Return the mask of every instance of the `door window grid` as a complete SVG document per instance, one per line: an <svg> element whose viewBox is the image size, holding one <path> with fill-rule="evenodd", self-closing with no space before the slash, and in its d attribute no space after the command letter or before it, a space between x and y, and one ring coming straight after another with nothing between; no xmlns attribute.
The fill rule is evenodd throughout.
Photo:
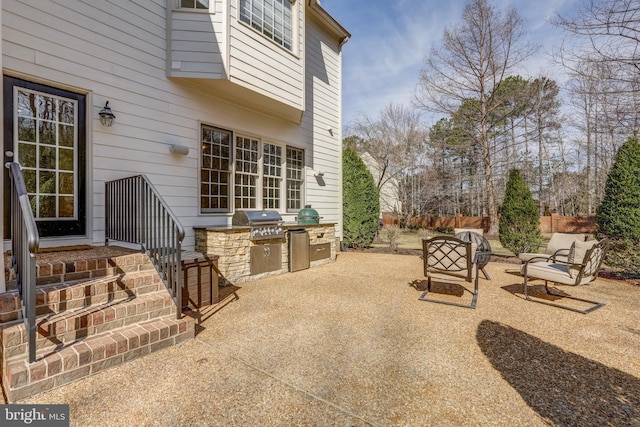
<svg viewBox="0 0 640 427"><path fill-rule="evenodd" d="M76 152L77 130L77 101L62 98L21 88L16 90L16 98L17 114L15 151L23 169L23 173L32 210L36 220L77 220L77 201L75 197L77 186L76 172L77 168Z"/></svg>
<svg viewBox="0 0 640 427"><path fill-rule="evenodd" d="M286 180L287 202L287 210L298 210L302 208L304 176L304 150L288 147L286 148L286 161L287 175Z"/></svg>
<svg viewBox="0 0 640 427"><path fill-rule="evenodd" d="M289 50L292 50L292 40L293 36L292 25L292 10L293 6L290 0L240 0L240 20L244 22L270 39Z"/></svg>
<svg viewBox="0 0 640 427"><path fill-rule="evenodd" d="M229 200L230 196L231 158L231 144L232 140L230 132L214 128L202 127L202 137L201 192L201 209L203 212L230 211L230 206Z"/></svg>

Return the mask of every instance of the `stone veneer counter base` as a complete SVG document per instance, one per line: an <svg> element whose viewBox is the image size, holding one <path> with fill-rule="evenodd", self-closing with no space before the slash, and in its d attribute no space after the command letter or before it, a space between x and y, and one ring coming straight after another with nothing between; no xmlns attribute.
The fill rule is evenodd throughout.
<svg viewBox="0 0 640 427"><path fill-rule="evenodd" d="M250 240L250 226L232 226L230 227L194 227L195 233L195 251L219 256L218 268L223 276L220 284L236 284L289 272L288 232L283 238L256 240ZM309 263L311 267L335 261L337 252L337 244L334 223L322 223L318 224L283 224L286 231L305 229L309 235L310 248L317 248L324 244L331 249L328 257L314 260ZM270 267L268 272L251 275L251 255L252 249L257 247L268 248L269 252L280 249L280 257L274 254L273 258L277 264Z"/></svg>

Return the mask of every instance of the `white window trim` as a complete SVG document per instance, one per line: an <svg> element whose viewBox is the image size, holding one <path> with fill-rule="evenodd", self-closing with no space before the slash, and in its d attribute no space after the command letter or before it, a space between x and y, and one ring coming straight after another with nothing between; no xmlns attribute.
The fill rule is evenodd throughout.
<svg viewBox="0 0 640 427"><path fill-rule="evenodd" d="M292 19L291 26L291 49L288 48L281 44L277 43L274 39L269 37L261 31L259 31L252 26L241 19L241 11L240 0L236 0L237 12L237 22L254 32L273 45L294 56L299 57L299 14L300 14L296 0L288 0L291 4L291 15Z"/></svg>
<svg viewBox="0 0 640 427"><path fill-rule="evenodd" d="M306 153L304 149L296 146L263 138L247 133L234 131L224 127L202 123L201 122L199 134L201 139L203 127L218 129L223 131L230 132L232 140L231 155L230 185L229 210L224 210L220 209L215 211L203 212L201 201L201 187L202 149L199 150L198 163L198 215L203 216L221 216L228 215L236 210L244 210L245 208L235 208L236 196L235 186L236 166L236 142L238 137L257 140L259 145L258 148L259 157L258 162L258 170L256 186L256 207L249 210L260 210L265 209L263 196L264 192L263 184L264 172L264 145L265 143L277 146L281 148L280 180L279 186L280 198L280 205L277 211L281 213L294 213L299 211L299 209L288 209L287 180L287 148L291 148L302 151L303 155L302 176L302 182L300 200L301 209L306 204L305 195L306 182L305 175Z"/></svg>
<svg viewBox="0 0 640 427"><path fill-rule="evenodd" d="M234 188L235 182L234 178L235 174L235 132L229 129L219 126L200 123L198 135L198 144L199 148L197 174L197 189L198 211L200 216L227 215L233 212L234 208L235 198ZM229 132L232 144L230 148L230 157L229 161L232 166L229 172L229 190L234 197L228 194L228 209L218 208L207 208L208 212L203 212L203 208L201 199L202 195L201 189L202 181L201 175L203 160L202 137L202 131L204 127L218 130L224 132Z"/></svg>
<svg viewBox="0 0 640 427"><path fill-rule="evenodd" d="M285 202L284 211L288 213L296 213L303 208L306 203L306 187L307 183L306 174L306 153L304 149L299 147L291 146L286 146L285 149L289 148L301 151L302 153L302 167L300 172L302 181L300 191L300 208L296 209L288 207L287 180L287 171L288 163L286 150L284 156L284 162L283 166L284 170L283 183L285 193L284 198Z"/></svg>
<svg viewBox="0 0 640 427"><path fill-rule="evenodd" d="M172 11L177 12L193 13L210 14L215 14L215 4L217 0L209 0L209 9L200 9L193 7L194 8L188 7L181 7L181 0L172 0Z"/></svg>

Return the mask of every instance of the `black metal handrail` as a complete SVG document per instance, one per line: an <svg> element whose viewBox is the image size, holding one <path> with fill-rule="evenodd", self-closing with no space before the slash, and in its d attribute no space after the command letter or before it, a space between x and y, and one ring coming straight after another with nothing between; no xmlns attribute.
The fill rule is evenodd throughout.
<svg viewBox="0 0 640 427"><path fill-rule="evenodd" d="M27 333L28 342L29 362L33 363L36 359L36 299L35 295L36 279L36 256L39 246L39 236L26 188L20 164L16 162L11 162L6 164L9 170L10 181L11 205L10 225L11 233L11 246L12 250L11 263L16 275L16 283L21 302L22 314Z"/></svg>
<svg viewBox="0 0 640 427"><path fill-rule="evenodd" d="M177 317L181 319L182 303L182 268L181 259L182 243L185 234L182 225L162 198L154 186L144 174L106 182L105 187L106 196L105 201L105 244L112 240L136 244L140 244L142 252L146 253L159 274L175 302L177 309Z"/></svg>

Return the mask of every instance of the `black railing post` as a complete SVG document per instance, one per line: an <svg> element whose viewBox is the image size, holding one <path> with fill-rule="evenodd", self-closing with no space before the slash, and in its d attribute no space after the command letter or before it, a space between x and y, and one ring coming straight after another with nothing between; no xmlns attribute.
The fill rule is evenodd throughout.
<svg viewBox="0 0 640 427"><path fill-rule="evenodd" d="M35 362L36 358L36 299L35 295L36 277L36 256L39 246L39 236L20 165L15 162L7 163L11 184L11 216L10 220L12 255L12 266L16 274L16 283L21 302L22 313L27 335L28 343L29 363Z"/></svg>
<svg viewBox="0 0 640 427"><path fill-rule="evenodd" d="M150 260L158 272L176 304L178 318L181 318L182 304L181 298L182 292L182 282L181 247L184 236L184 231L183 227L146 176L139 175L105 183L109 209L105 209L106 215L105 240L112 239L140 245L143 252L147 254ZM112 220L115 215L119 215L119 221ZM117 222L117 230L113 229Z"/></svg>

